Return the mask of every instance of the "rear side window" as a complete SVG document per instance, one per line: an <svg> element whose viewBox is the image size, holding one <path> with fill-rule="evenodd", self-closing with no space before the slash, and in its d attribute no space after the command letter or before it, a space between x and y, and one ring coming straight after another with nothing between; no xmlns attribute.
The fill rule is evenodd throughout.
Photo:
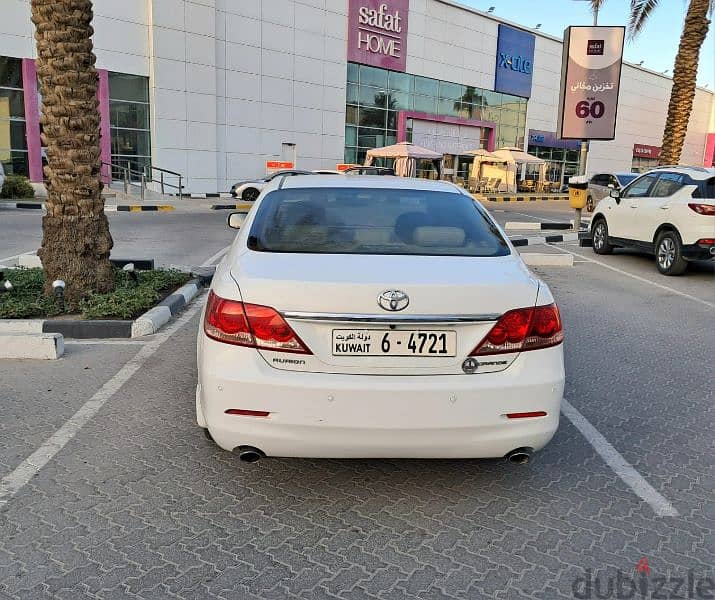
<svg viewBox="0 0 715 600"><path fill-rule="evenodd" d="M260 205L248 237L248 247L256 251L273 252L331 254L438 255L479 257L502 256L510 254L507 243L486 215L474 203L471 198L460 193L438 192L420 190L348 188L289 188L270 192Z"/></svg>
<svg viewBox="0 0 715 600"><path fill-rule="evenodd" d="M701 182L697 189L693 192L692 196L695 198L715 199L715 178L711 178Z"/></svg>
<svg viewBox="0 0 715 600"><path fill-rule="evenodd" d="M670 173L666 172L660 174L657 182L654 186L650 196L655 197L668 197L672 195L684 185L684 179L683 175L676 173Z"/></svg>

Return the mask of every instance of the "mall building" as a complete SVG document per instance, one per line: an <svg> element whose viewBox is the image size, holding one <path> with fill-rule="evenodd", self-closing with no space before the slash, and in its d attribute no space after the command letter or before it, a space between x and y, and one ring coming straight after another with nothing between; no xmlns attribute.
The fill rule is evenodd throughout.
<svg viewBox="0 0 715 600"><path fill-rule="evenodd" d="M95 0L94 42L99 72L99 103L103 133L102 160L140 168L148 164L182 173L189 192L224 192L237 180L264 175L267 160L296 160L297 169L334 169L338 163L362 162L368 149L407 140L446 154L445 166L455 175L465 176L471 160L466 151L516 145L547 160L549 178L556 182L576 172L579 142L556 136L562 44L560 39L447 0ZM28 0L4 0L0 28L0 158L6 171L25 174L35 181L42 181L43 150L40 140L39 105L34 58L36 54ZM656 165L672 80L667 76L626 62L622 69L616 140L590 143L588 172L641 170ZM698 88L682 157L682 163L711 166L715 149L715 106L712 91Z"/></svg>

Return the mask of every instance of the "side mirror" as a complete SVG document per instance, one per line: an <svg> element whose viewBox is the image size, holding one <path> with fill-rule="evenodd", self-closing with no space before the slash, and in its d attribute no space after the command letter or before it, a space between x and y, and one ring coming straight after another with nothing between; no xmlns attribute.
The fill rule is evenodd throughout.
<svg viewBox="0 0 715 600"><path fill-rule="evenodd" d="M244 222L246 218L246 213L233 212L228 215L227 222L229 228L236 229L240 229Z"/></svg>
<svg viewBox="0 0 715 600"><path fill-rule="evenodd" d="M610 197L611 197L618 200L621 196L620 190L612 189L611 189L609 193Z"/></svg>

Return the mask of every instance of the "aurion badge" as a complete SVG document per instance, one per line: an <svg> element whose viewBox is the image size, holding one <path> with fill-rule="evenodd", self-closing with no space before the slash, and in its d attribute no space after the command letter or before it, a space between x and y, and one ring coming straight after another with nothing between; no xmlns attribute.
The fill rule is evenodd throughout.
<svg viewBox="0 0 715 600"><path fill-rule="evenodd" d="M405 292L398 290L386 290L379 295L377 301L379 306L384 309L390 311L400 311L406 308L409 304L409 298Z"/></svg>

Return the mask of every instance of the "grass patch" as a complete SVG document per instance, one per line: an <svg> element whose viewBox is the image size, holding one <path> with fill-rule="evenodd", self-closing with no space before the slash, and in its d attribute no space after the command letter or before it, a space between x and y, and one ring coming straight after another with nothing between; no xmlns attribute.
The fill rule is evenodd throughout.
<svg viewBox="0 0 715 600"><path fill-rule="evenodd" d="M109 294L93 294L81 301L78 306L67 306L64 311L60 311L54 298L47 297L43 293L45 278L44 271L40 268L7 270L5 274L14 287L10 293L0 293L0 318L41 318L58 317L64 315L76 315L84 319L133 319L145 312L190 278L189 274L174 270L154 270L137 272L138 283L134 284L127 273L119 269L115 269L115 289Z"/></svg>

